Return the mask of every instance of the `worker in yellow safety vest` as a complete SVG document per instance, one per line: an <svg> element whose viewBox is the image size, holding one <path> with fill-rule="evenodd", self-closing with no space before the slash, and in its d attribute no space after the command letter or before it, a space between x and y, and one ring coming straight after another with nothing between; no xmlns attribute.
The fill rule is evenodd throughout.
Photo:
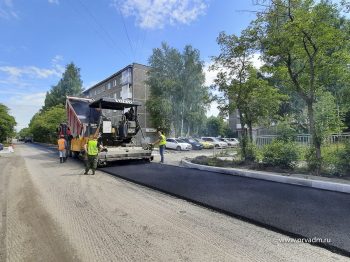
<svg viewBox="0 0 350 262"><path fill-rule="evenodd" d="M158 144L159 144L159 151L161 158L161 159L160 163L164 163L164 152L166 144L166 138L162 131L160 130L158 130L158 134L159 138L157 141L153 143L153 145Z"/></svg>
<svg viewBox="0 0 350 262"><path fill-rule="evenodd" d="M97 138L92 135L90 135L89 139L88 139L86 144L84 145L84 149L87 155L85 171L84 175L88 175L88 172L91 168L92 172L92 175L94 175L97 167L98 157L99 150L103 148L102 147L99 143L97 139Z"/></svg>

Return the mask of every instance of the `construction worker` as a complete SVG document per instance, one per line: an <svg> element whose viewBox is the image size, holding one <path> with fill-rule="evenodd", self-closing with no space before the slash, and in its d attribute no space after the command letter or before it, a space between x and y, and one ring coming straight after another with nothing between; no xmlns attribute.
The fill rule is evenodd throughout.
<svg viewBox="0 0 350 262"><path fill-rule="evenodd" d="M161 159L160 163L164 163L164 152L166 144L166 138L162 131L160 130L158 130L158 134L159 138L157 141L153 143L153 145L158 144L159 144L159 151L161 158Z"/></svg>
<svg viewBox="0 0 350 262"><path fill-rule="evenodd" d="M83 174L88 175L88 170L92 169L92 175L95 175L95 171L97 167L97 165L99 149L102 149L102 147L98 142L97 138L95 136L91 135L90 135L88 140L87 142L84 146L85 151L87 155L85 173Z"/></svg>
<svg viewBox="0 0 350 262"><path fill-rule="evenodd" d="M60 135L60 139L59 137L57 144L58 142L58 148L60 160L60 163L62 163L66 161L66 155L67 143L64 137L64 135Z"/></svg>

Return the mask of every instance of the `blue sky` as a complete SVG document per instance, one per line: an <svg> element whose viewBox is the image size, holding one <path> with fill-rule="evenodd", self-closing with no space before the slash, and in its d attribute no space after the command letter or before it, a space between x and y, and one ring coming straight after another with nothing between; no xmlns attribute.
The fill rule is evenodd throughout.
<svg viewBox="0 0 350 262"><path fill-rule="evenodd" d="M201 58L206 64L210 64L210 57L218 54L218 47L216 43L216 38L221 31L238 34L245 28L254 17L253 13L241 10L256 10L252 0L98 0L0 0L0 103L4 103L10 108L18 123L17 130L27 126L31 117L42 107L46 91L58 82L66 64L73 62L80 68L84 87L87 88L133 62L146 64L153 48L159 47L163 40L171 46L182 50L185 45L189 44L200 50ZM208 114L216 114L215 104ZM214 77L214 73L208 73L208 82Z"/></svg>

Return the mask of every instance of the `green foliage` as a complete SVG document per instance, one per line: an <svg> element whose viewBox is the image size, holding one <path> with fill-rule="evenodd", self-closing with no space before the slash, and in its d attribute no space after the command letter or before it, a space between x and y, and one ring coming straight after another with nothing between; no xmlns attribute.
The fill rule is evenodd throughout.
<svg viewBox="0 0 350 262"><path fill-rule="evenodd" d="M345 145L344 149L337 152L337 158L338 160L336 164L336 173L341 176L350 176L350 142L348 141Z"/></svg>
<svg viewBox="0 0 350 262"><path fill-rule="evenodd" d="M331 175L340 176L349 176L350 174L350 141L349 141L345 143L335 144L331 144L326 146L322 148L323 158L323 167L324 173Z"/></svg>
<svg viewBox="0 0 350 262"><path fill-rule="evenodd" d="M203 69L203 64L200 60L199 51L190 46L186 46L181 54L177 49L169 47L167 44L163 43L161 47L154 49L149 61L151 68L148 73L148 78L147 83L150 87L151 94L146 105L151 115L152 121L155 126L174 132L176 136L187 134L199 133L199 129L204 124L206 108L208 103L208 91L204 84L205 79Z"/></svg>
<svg viewBox="0 0 350 262"><path fill-rule="evenodd" d="M227 131L227 124L224 120L224 119L218 116L219 117L217 117L212 116L208 118L206 122L206 126L205 135L210 136L216 137L219 136L225 136Z"/></svg>
<svg viewBox="0 0 350 262"><path fill-rule="evenodd" d="M244 146L241 145L245 142L243 141L245 140L241 139L240 148L239 146L238 152L237 152L240 157L243 163L244 162L253 162L259 159L259 151L255 144L246 141L246 145Z"/></svg>
<svg viewBox="0 0 350 262"><path fill-rule="evenodd" d="M317 95L318 101L314 104L315 120L315 129L318 140L319 138L323 142L325 138L332 134L337 133L341 133L343 125L338 110L337 112L337 107L335 99L330 92L321 92Z"/></svg>
<svg viewBox="0 0 350 262"><path fill-rule="evenodd" d="M320 175L319 170L321 170L322 166L322 158L317 158L316 155L316 151L315 147L309 147L305 155L305 158L308 166L308 170L317 175Z"/></svg>
<svg viewBox="0 0 350 262"><path fill-rule="evenodd" d="M18 134L19 137L23 138L32 136L31 131L29 127L25 128L24 128L19 131Z"/></svg>
<svg viewBox="0 0 350 262"><path fill-rule="evenodd" d="M300 0L276 0L258 18L253 24L254 31L260 45L261 53L266 63L265 70L279 80L280 85L287 87L303 99L307 107L308 115L308 125L315 150L308 153L315 153L314 157L310 156L310 163L317 159L317 164L312 166L317 168L316 173L319 173L322 159L321 154L322 138L319 133L323 133L316 124L314 105L319 91L325 88L330 89L337 86L338 80L343 79L345 74L349 74L348 65L350 60L349 51L349 22L341 16L335 5L328 1Z"/></svg>
<svg viewBox="0 0 350 262"><path fill-rule="evenodd" d="M270 86L268 81L264 79L261 73L252 66L252 61L255 45L252 31L248 28L242 32L240 37L233 35L220 34L217 40L221 50L220 56L214 57L214 64L212 68L219 71L215 82L219 88L219 91L223 92L225 98L221 102L223 109L231 113L235 112L238 109L240 121L242 127L248 126L249 133L242 132L242 140L252 142L252 130L253 126L258 124L262 125L269 124L272 119L278 114L279 106L283 100L287 98L286 96L281 94L277 88ZM243 155L246 156L246 147L249 143L241 143Z"/></svg>
<svg viewBox="0 0 350 262"><path fill-rule="evenodd" d="M71 63L66 66L66 69L57 85L53 86L49 92L47 92L44 105L43 110L46 110L57 105L65 105L66 96L77 96L81 95L82 91L82 81L80 77L80 69L75 66L74 63Z"/></svg>
<svg viewBox="0 0 350 262"><path fill-rule="evenodd" d="M284 142L293 141L293 140L297 134L297 131L291 126L290 121L286 120L278 122L277 127L277 139L282 141Z"/></svg>
<svg viewBox="0 0 350 262"><path fill-rule="evenodd" d="M263 147L262 154L263 156L262 161L266 166L270 166L283 168L288 169L293 169L298 161L298 157L299 153L297 145L293 142L289 142L278 140L274 140L269 144Z"/></svg>
<svg viewBox="0 0 350 262"><path fill-rule="evenodd" d="M9 108L2 104L0 104L0 142L4 141L7 137L11 137L15 134L14 127L16 126L16 122L14 117L9 114Z"/></svg>
<svg viewBox="0 0 350 262"><path fill-rule="evenodd" d="M52 107L45 111L41 111L34 116L31 121L29 127L35 141L47 143L56 143L57 139L57 128L59 124L66 121L66 116L65 109L63 105L58 105L53 107Z"/></svg>

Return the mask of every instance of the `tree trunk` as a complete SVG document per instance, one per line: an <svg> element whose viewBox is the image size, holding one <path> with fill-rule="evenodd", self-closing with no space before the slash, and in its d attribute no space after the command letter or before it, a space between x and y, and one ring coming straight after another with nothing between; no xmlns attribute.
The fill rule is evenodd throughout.
<svg viewBox="0 0 350 262"><path fill-rule="evenodd" d="M253 141L253 134L252 127L252 123L248 123L248 129L249 133L248 134L248 139L250 140L248 140L251 144Z"/></svg>
<svg viewBox="0 0 350 262"><path fill-rule="evenodd" d="M309 132L311 136L311 143L315 150L316 168L315 173L316 175L320 175L322 163L321 148L321 142L317 135L315 127L314 115L313 104L312 100L307 102L308 109L309 127Z"/></svg>

